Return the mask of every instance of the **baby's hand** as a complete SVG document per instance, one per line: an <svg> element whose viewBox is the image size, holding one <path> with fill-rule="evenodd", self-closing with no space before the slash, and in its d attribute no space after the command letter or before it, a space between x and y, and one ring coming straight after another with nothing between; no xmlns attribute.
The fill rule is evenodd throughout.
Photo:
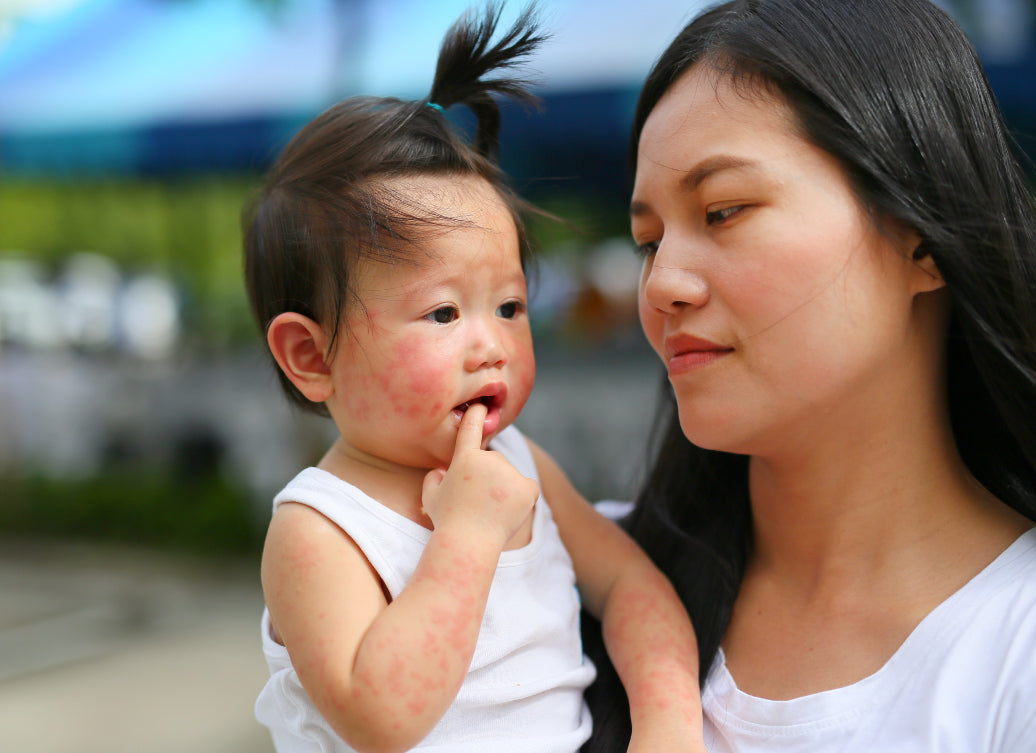
<svg viewBox="0 0 1036 753"><path fill-rule="evenodd" d="M466 410L459 427L453 458L448 469L435 469L426 474L422 494L422 504L435 529L457 525L472 526L476 535L499 534L501 548L512 537L529 515L540 492L536 482L523 476L498 452L481 450L483 426L487 411L487 407L476 402Z"/></svg>

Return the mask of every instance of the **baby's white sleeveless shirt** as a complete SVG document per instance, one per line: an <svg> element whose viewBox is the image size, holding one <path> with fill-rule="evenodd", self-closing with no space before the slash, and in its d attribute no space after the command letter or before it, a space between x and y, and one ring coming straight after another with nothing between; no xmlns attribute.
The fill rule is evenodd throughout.
<svg viewBox="0 0 1036 753"><path fill-rule="evenodd" d="M591 721L581 694L596 675L591 661L583 656L579 630L579 602L571 560L561 541L549 508L542 495L536 503L531 541L523 548L501 553L474 655L462 688L446 714L415 750L435 753L574 753L589 736ZM313 467L303 470L274 500L274 507L288 500L309 505L336 523L357 543L395 599L412 575L431 532L392 511L334 475ZM278 753L348 753L353 750L338 737L315 709L298 680L285 648L272 639L268 612L263 611L262 646L271 674L256 702L256 717L270 729ZM538 480L534 460L523 435L511 426L495 438L491 448L502 453L525 476Z"/></svg>
<svg viewBox="0 0 1036 753"><path fill-rule="evenodd" d="M971 581L930 613L880 671L850 686L785 701L764 700L739 691L719 654L703 690L706 746L713 753L1036 753L1036 528L1023 535Z"/></svg>

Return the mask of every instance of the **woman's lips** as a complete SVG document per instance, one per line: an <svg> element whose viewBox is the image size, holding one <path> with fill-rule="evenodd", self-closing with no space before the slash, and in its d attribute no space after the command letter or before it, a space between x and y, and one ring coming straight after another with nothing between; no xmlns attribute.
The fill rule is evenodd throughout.
<svg viewBox="0 0 1036 753"><path fill-rule="evenodd" d="M703 338L689 335L676 335L666 339L665 344L668 372L670 377L699 369L716 361L733 352L733 348L721 345Z"/></svg>

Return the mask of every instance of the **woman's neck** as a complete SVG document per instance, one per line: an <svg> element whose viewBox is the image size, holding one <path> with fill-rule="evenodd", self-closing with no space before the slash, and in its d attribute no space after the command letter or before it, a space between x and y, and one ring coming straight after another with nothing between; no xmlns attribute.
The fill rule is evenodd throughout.
<svg viewBox="0 0 1036 753"><path fill-rule="evenodd" d="M742 691L765 698L788 699L851 684L879 670L929 612L963 586L1033 524L983 490L962 465L948 432L922 431L901 423L890 433L846 433L832 438L817 437L812 452L751 459L749 475L754 531L753 548L724 642L728 667Z"/></svg>
<svg viewBox="0 0 1036 753"><path fill-rule="evenodd" d="M974 551L978 542L991 540L990 552L1026 528L1027 523L983 489L967 470L956 451L947 419L934 399L929 406L912 405L912 411L866 416L850 429L842 422L837 433L813 435L805 450L752 458L749 477L754 529L753 567L763 567L797 581L802 588L846 588L845 578L878 578L894 571L902 574L909 559L934 562L930 557L953 551L958 547Z"/></svg>

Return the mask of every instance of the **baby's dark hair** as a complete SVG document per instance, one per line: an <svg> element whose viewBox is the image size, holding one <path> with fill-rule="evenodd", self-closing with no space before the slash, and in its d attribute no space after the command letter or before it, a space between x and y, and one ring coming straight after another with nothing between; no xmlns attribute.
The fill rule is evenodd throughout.
<svg viewBox="0 0 1036 753"><path fill-rule="evenodd" d="M431 90L427 100L409 101L386 97L355 96L328 108L303 127L285 147L243 215L245 281L252 312L264 333L275 316L294 311L319 322L329 335L333 350L346 304L356 302L352 282L359 260L412 261L411 251L429 226L456 227L467 220L433 214L393 187L392 179L410 176L476 176L493 186L513 216L524 269L531 254L522 214L530 207L512 190L497 163L501 117L495 94L530 104L536 101L524 80L512 77L485 78L488 73L515 68L546 38L538 32L534 5L528 6L496 44L492 44L503 8L494 2L479 17L468 11L450 28L442 43ZM471 142L443 114L452 105L465 105L475 116L477 122ZM308 401L278 368L276 372L289 401L306 410L327 416L325 406Z"/></svg>

